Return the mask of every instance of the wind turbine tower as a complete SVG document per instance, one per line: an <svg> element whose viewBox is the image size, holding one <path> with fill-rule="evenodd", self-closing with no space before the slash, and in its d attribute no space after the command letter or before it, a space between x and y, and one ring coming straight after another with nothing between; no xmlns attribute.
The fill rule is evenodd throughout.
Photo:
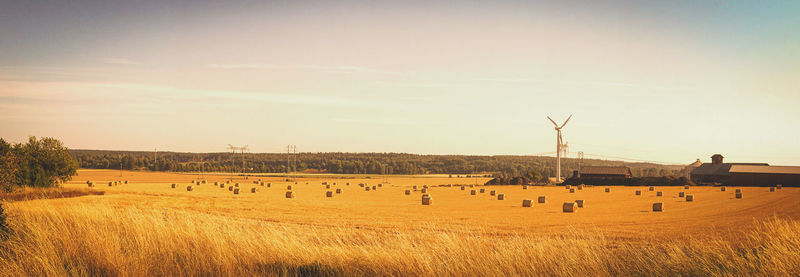
<svg viewBox="0 0 800 277"><path fill-rule="evenodd" d="M559 126L555 121L548 116L547 117L554 125L557 132L557 147L556 152L557 156L556 167L556 183L561 183L561 164L562 148L566 149L567 145L563 143L562 137L561 130L567 123L571 119L572 115L570 115L564 123Z"/></svg>

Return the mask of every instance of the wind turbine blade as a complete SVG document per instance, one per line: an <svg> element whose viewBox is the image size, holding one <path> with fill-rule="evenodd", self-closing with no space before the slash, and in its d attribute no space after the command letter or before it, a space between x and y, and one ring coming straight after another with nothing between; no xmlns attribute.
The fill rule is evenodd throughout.
<svg viewBox="0 0 800 277"><path fill-rule="evenodd" d="M558 124L548 116L546 117L556 126L554 127L558 127Z"/></svg>
<svg viewBox="0 0 800 277"><path fill-rule="evenodd" d="M572 113L568 118L559 128L563 128L571 118L572 117Z"/></svg>

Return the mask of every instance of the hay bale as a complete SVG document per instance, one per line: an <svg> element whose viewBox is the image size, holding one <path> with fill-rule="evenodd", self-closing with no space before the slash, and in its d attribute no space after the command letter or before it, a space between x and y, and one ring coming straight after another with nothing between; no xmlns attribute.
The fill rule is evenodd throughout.
<svg viewBox="0 0 800 277"><path fill-rule="evenodd" d="M739 192L735 194L735 197L738 199L742 199L742 194L743 193Z"/></svg>
<svg viewBox="0 0 800 277"><path fill-rule="evenodd" d="M530 199L523 199L522 203L522 207L532 207L533 205L533 201Z"/></svg>
<svg viewBox="0 0 800 277"><path fill-rule="evenodd" d="M342 193L342 189L341 188L337 188L335 191L336 194L341 194Z"/></svg>
<svg viewBox="0 0 800 277"><path fill-rule="evenodd" d="M126 180L125 179L124 184L128 184L128 181Z"/></svg>
<svg viewBox="0 0 800 277"><path fill-rule="evenodd" d="M376 186L372 186L372 190L376 190L378 188Z"/></svg>
<svg viewBox="0 0 800 277"><path fill-rule="evenodd" d="M347 181L346 186L349 186L351 184L348 182Z"/></svg>
<svg viewBox="0 0 800 277"><path fill-rule="evenodd" d="M565 213L573 213L577 211L577 204L574 202L564 202L562 206L562 211Z"/></svg>
<svg viewBox="0 0 800 277"><path fill-rule="evenodd" d="M378 187L382 187L382 183L381 185L379 182Z"/></svg>
<svg viewBox="0 0 800 277"><path fill-rule="evenodd" d="M605 192L608 192L606 193L610 192L610 188L605 188Z"/></svg>
<svg viewBox="0 0 800 277"><path fill-rule="evenodd" d="M111 187L113 184L113 182L108 182L108 186Z"/></svg>
<svg viewBox="0 0 800 277"><path fill-rule="evenodd" d="M287 190L292 190L293 188L293 186L291 185L287 185Z"/></svg>
<svg viewBox="0 0 800 277"><path fill-rule="evenodd" d="M422 205L431 205L432 203L432 197L430 195L424 194L421 199L422 201Z"/></svg>
<svg viewBox="0 0 800 277"><path fill-rule="evenodd" d="M194 180L192 180L191 183L193 184L197 181Z"/></svg>
<svg viewBox="0 0 800 277"><path fill-rule="evenodd" d="M271 183L267 183L266 187L267 186L269 189L271 187Z"/></svg>
<svg viewBox="0 0 800 277"><path fill-rule="evenodd" d="M652 211L655 212L662 212L663 210L663 203L661 202L654 202L652 206Z"/></svg>
<svg viewBox="0 0 800 277"><path fill-rule="evenodd" d="M685 192L679 192L678 197L685 197Z"/></svg>
<svg viewBox="0 0 800 277"><path fill-rule="evenodd" d="M654 191L654 187L652 186L650 186L649 189L649 191Z"/></svg>
<svg viewBox="0 0 800 277"><path fill-rule="evenodd" d="M693 202L693 195L686 195L685 198L686 202Z"/></svg>
<svg viewBox="0 0 800 277"><path fill-rule="evenodd" d="M201 184L205 184L208 182L205 180L200 181L203 183Z"/></svg>
<svg viewBox="0 0 800 277"><path fill-rule="evenodd" d="M642 195L642 191L640 190L636 190L635 193L635 195L640 196Z"/></svg>
<svg viewBox="0 0 800 277"><path fill-rule="evenodd" d="M501 193L502 194L497 194L497 200L503 200L505 199L505 195Z"/></svg>
<svg viewBox="0 0 800 277"><path fill-rule="evenodd" d="M471 190L470 191L470 195L476 195L477 193L477 191L473 189Z"/></svg>
<svg viewBox="0 0 800 277"><path fill-rule="evenodd" d="M537 202L542 204L547 203L546 196L538 196L538 200Z"/></svg>
<svg viewBox="0 0 800 277"><path fill-rule="evenodd" d="M239 188L235 188L234 190L233 188L233 194L238 195L240 190Z"/></svg>
<svg viewBox="0 0 800 277"><path fill-rule="evenodd" d="M325 182L320 183L323 185L327 185L329 183Z"/></svg>
<svg viewBox="0 0 800 277"><path fill-rule="evenodd" d="M370 187L366 186L368 187L365 187L365 191L370 191L371 190Z"/></svg>
<svg viewBox="0 0 800 277"><path fill-rule="evenodd" d="M94 184L91 182L87 181L88 188L89 187L94 187Z"/></svg>
<svg viewBox="0 0 800 277"><path fill-rule="evenodd" d="M660 191L658 191L657 193L656 191L656 196L660 197L664 194Z"/></svg>
<svg viewBox="0 0 800 277"><path fill-rule="evenodd" d="M417 190L417 186L416 185L412 187L414 189L412 190Z"/></svg>
<svg viewBox="0 0 800 277"><path fill-rule="evenodd" d="M235 187L231 186L228 186L228 190L231 191L233 191ZM236 189L238 189L237 187Z"/></svg>
<svg viewBox="0 0 800 277"><path fill-rule="evenodd" d="M186 191L193 191L193 187L194 186L188 185L186 189L188 190Z"/></svg>
<svg viewBox="0 0 800 277"><path fill-rule="evenodd" d="M778 184L776 185L777 189L782 189L782 184Z"/></svg>
<svg viewBox="0 0 800 277"><path fill-rule="evenodd" d="M239 187L239 183L235 183L235 187Z"/></svg>
<svg viewBox="0 0 800 277"><path fill-rule="evenodd" d="M173 189L176 188L176 184L174 183L172 184L171 185L172 190Z"/></svg>
<svg viewBox="0 0 800 277"><path fill-rule="evenodd" d="M527 187L527 185L523 185L522 188L523 190L527 190L528 185Z"/></svg>
<svg viewBox="0 0 800 277"><path fill-rule="evenodd" d="M326 197L331 198L329 197L333 197L333 191L326 191Z"/></svg>
<svg viewBox="0 0 800 277"><path fill-rule="evenodd" d="M287 191L285 195L286 198L295 198L295 195L294 191Z"/></svg>
<svg viewBox="0 0 800 277"><path fill-rule="evenodd" d="M329 185L325 185L326 189L330 189L332 187Z"/></svg>
<svg viewBox="0 0 800 277"><path fill-rule="evenodd" d="M475 186L472 184L470 184L469 187L472 188Z"/></svg>
<svg viewBox="0 0 800 277"><path fill-rule="evenodd" d="M252 187L254 188L251 188L251 193L256 193L257 192L257 188L256 187Z"/></svg>
<svg viewBox="0 0 800 277"><path fill-rule="evenodd" d="M429 188L429 186L427 185L423 185L423 188Z"/></svg>
<svg viewBox="0 0 800 277"><path fill-rule="evenodd" d="M479 193L485 193L485 189L484 188L480 188L482 189L479 189Z"/></svg>
<svg viewBox="0 0 800 277"><path fill-rule="evenodd" d="M584 208L585 202L584 200L575 200L575 202L579 208Z"/></svg>
<svg viewBox="0 0 800 277"><path fill-rule="evenodd" d="M260 182L256 180L255 181L254 179L253 184L257 184Z"/></svg>
<svg viewBox="0 0 800 277"><path fill-rule="evenodd" d="M467 188L465 186L461 186L461 190L465 190Z"/></svg>
<svg viewBox="0 0 800 277"><path fill-rule="evenodd" d="M260 186L264 186L266 184L264 182L260 182Z"/></svg>
<svg viewBox="0 0 800 277"><path fill-rule="evenodd" d="M740 188L739 190L738 187L735 191L735 193L741 193L742 192Z"/></svg>
<svg viewBox="0 0 800 277"><path fill-rule="evenodd" d="M683 189L689 189L689 186L687 185L683 187L685 188Z"/></svg>
<svg viewBox="0 0 800 277"><path fill-rule="evenodd" d="M90 182L92 181L87 180L86 183L87 185L92 183Z"/></svg>
<svg viewBox="0 0 800 277"><path fill-rule="evenodd" d="M577 186L578 191L579 190L583 190L584 186L585 185L581 184Z"/></svg>
<svg viewBox="0 0 800 277"><path fill-rule="evenodd" d="M567 185L566 184L565 189L572 189L571 185Z"/></svg>
<svg viewBox="0 0 800 277"><path fill-rule="evenodd" d="M230 184L231 181L230 180L226 180L226 184Z"/></svg>
<svg viewBox="0 0 800 277"><path fill-rule="evenodd" d="M219 182L214 182L214 186L219 186Z"/></svg>
<svg viewBox="0 0 800 277"><path fill-rule="evenodd" d="M224 182L223 184L220 184L219 186L220 188L224 188L225 186Z"/></svg>
<svg viewBox="0 0 800 277"><path fill-rule="evenodd" d="M406 189L405 191L405 195L410 195L411 194L411 190Z"/></svg>
<svg viewBox="0 0 800 277"><path fill-rule="evenodd" d="M491 190L490 192L490 196L495 196L496 195L496 191L495 190Z"/></svg>
<svg viewBox="0 0 800 277"><path fill-rule="evenodd" d="M770 187L770 192L775 192L775 187Z"/></svg>
<svg viewBox="0 0 800 277"><path fill-rule="evenodd" d="M722 186L720 190L723 192L727 191L726 190L726 187L723 186L723 188Z"/></svg>
<svg viewBox="0 0 800 277"><path fill-rule="evenodd" d="M570 188L569 191L571 193L575 193L575 189L574 188Z"/></svg>

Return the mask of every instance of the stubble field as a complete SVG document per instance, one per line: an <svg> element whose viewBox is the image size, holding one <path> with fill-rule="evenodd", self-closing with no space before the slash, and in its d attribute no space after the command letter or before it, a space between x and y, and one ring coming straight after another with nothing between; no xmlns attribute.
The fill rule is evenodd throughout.
<svg viewBox="0 0 800 277"><path fill-rule="evenodd" d="M3 245L0 261L10 275L106 274L111 275L550 275L795 274L800 267L799 199L800 190L793 188L778 189L743 187L743 199L734 198L735 186L723 191L717 187L655 187L654 191L641 187L588 187L571 193L562 186L481 186L489 178L449 178L445 176L371 176L304 175L289 182L280 176L244 176L137 172L102 170L82 170L64 187L105 191L104 195L16 202L4 204L14 233ZM586 205L575 213L562 213L562 202L584 199ZM421 190L427 184L433 205L421 205ZM664 212L652 212L653 202L664 202ZM680 191L694 196L693 203L677 196ZM239 183L240 194L236 195L226 187ZM523 198L533 200L533 207L522 207ZM493 190L506 196L503 201L489 194ZM108 181L127 180L128 184L108 185ZM285 198L289 184L296 198ZM547 196L547 204L536 203L539 196ZM95 181L95 187L89 189L85 181ZM361 184L378 189L366 191ZM223 188L213 184L231 182ZM326 197L326 191L334 191L333 197ZM191 181L206 180L202 185Z"/></svg>

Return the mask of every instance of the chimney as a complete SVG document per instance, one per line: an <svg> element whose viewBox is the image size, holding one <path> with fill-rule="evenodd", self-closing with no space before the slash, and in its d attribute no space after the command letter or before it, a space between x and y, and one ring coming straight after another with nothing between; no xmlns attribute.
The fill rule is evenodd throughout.
<svg viewBox="0 0 800 277"><path fill-rule="evenodd" d="M711 156L712 162L712 164L721 164L723 163L723 159L724 157L720 154L713 154L715 155Z"/></svg>

